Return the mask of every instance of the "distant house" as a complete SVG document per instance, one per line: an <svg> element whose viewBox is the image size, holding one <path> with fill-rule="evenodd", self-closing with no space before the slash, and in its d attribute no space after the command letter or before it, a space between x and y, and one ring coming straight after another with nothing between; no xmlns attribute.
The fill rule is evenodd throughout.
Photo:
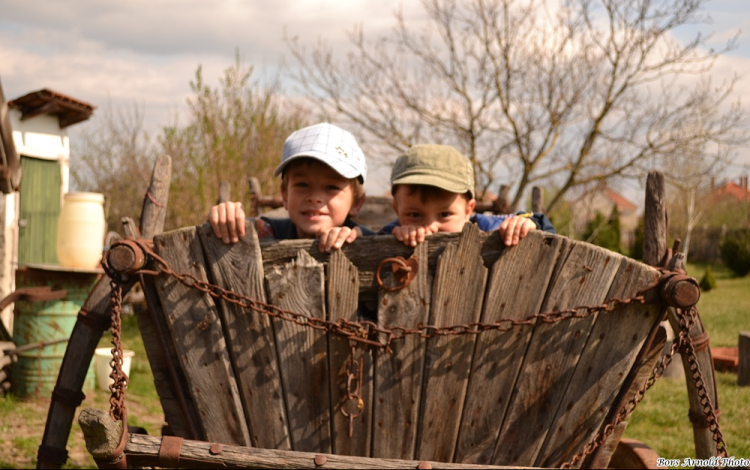
<svg viewBox="0 0 750 470"><path fill-rule="evenodd" d="M601 213L607 218L616 206L619 213L621 233L621 242L624 247L630 248L633 242L635 230L638 224L638 206L604 183L602 183L587 192L580 198L571 204L572 212L574 216L573 222L576 233L583 233L588 223L596 217L597 212Z"/></svg>
<svg viewBox="0 0 750 470"><path fill-rule="evenodd" d="M750 192L748 189L748 176L740 176L737 184L733 181L729 181L718 187L714 188L712 184L711 198L714 203L724 199L733 199L740 202L746 202L750 201Z"/></svg>

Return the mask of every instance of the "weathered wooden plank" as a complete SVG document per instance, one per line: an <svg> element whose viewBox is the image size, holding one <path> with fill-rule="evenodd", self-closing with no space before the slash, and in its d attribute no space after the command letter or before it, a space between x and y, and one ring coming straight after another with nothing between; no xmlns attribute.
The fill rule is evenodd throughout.
<svg viewBox="0 0 750 470"><path fill-rule="evenodd" d="M202 438L197 411L190 397L187 381L179 365L179 361L169 334L165 318L153 276L138 276L148 306L146 310L136 308L136 316L153 377L156 390L161 402L168 428L164 430L171 435L196 439ZM122 219L123 229L127 237L139 238L140 234L134 221L127 217Z"/></svg>
<svg viewBox="0 0 750 470"><path fill-rule="evenodd" d="M274 336L270 317L264 313L245 309L233 303L218 298L219 311L247 421L253 446L265 448L291 449ZM213 282L235 293L262 302L266 301L261 253L254 224L248 220L244 237L237 243L227 245L217 238L209 226L204 225L199 232Z"/></svg>
<svg viewBox="0 0 750 470"><path fill-rule="evenodd" d="M474 362L466 400L455 458L457 462L486 464L490 462L504 415L531 336L533 325L516 327L506 332L492 331L485 332L478 336ZM481 322L492 323L502 320L522 320L539 313L548 284L565 239L540 232L532 232L515 247L506 249L492 267Z"/></svg>
<svg viewBox="0 0 750 470"><path fill-rule="evenodd" d="M371 349L358 343L352 344L340 336L329 334L329 369L331 373L331 396L333 452L342 455L354 455L369 457L371 445L372 393L372 377L373 361ZM335 321L342 318L352 321L364 320L359 313L359 280L356 268L340 250L334 250L330 257L326 287L327 309L329 319ZM361 360L362 370L354 366L352 359L357 363ZM349 372L359 376L349 382ZM358 398L362 398L362 409L359 408ZM342 406L351 419L342 413ZM360 393L355 393L360 383L361 387ZM351 391L352 399L347 398ZM360 345L352 350L354 344ZM347 386L352 387L349 393Z"/></svg>
<svg viewBox="0 0 750 470"><path fill-rule="evenodd" d="M376 351L375 388L373 419L373 457L411 459L415 452L418 415L421 396L421 387L424 368L425 344L424 340L417 336L411 335L391 343L392 352ZM426 324L429 318L432 278L427 267L427 255L429 241L425 241L414 249L413 257L417 259L419 266L417 275L406 288L390 292L381 289L378 314L378 323L380 327L398 326L412 328L420 324ZM386 338L381 336L380 341L385 342ZM385 277L384 282L390 282Z"/></svg>
<svg viewBox="0 0 750 470"><path fill-rule="evenodd" d="M616 399L620 393L636 359L651 331L657 328L661 310L658 305L633 304L620 307L611 312L599 314L579 360L580 367L576 367L556 415L552 421L555 427L550 430L534 465L554 466L568 460L597 434L611 407L617 406ZM654 269L630 259L623 258L618 273L607 295L607 299L624 299L632 297L641 289L651 284L658 279L659 273Z"/></svg>
<svg viewBox="0 0 750 470"><path fill-rule="evenodd" d="M531 466L534 461L545 438L579 357L596 317L594 315L584 318L571 318L559 323L537 323L509 404L509 410L502 425L492 462L507 465ZM622 256L588 244L570 241L561 255L548 289L542 309L544 313L583 306L598 305L603 302L620 264Z"/></svg>
<svg viewBox="0 0 750 470"><path fill-rule="evenodd" d="M620 401L620 408L628 406L644 388L662 354L667 337L665 328L660 324L651 341L643 355L635 365L633 371L634 379ZM617 450L620 446L620 441L628 422L623 420L609 438L589 456L582 461L582 468L608 468L612 459L613 468L634 468L625 462L616 461ZM604 422L612 422L619 413L620 409L612 407L610 411L610 417Z"/></svg>
<svg viewBox="0 0 750 470"><path fill-rule="evenodd" d="M451 462L453 458L475 343L475 335L464 334L452 336L437 336L427 340L422 400L419 423L416 454L418 459ZM433 286L429 324L436 326L460 325L479 321L488 269L483 265L480 254L479 229L475 224L466 224L456 247L449 245L441 256L436 269Z"/></svg>
<svg viewBox="0 0 750 470"><path fill-rule="evenodd" d="M331 452L330 387L327 352L328 348L327 334L319 330L274 317L273 322L289 423L292 449L311 452ZM325 320L325 298L324 267L303 251L299 251L296 261L271 269L266 276L269 302L282 309Z"/></svg>
<svg viewBox="0 0 750 470"><path fill-rule="evenodd" d="M470 469L490 468L507 469L512 467L486 466L431 462L423 462L412 460L379 459L336 455L325 455L308 452L261 449L236 446L224 446L220 453L211 452L212 443L184 440L180 452L180 468L248 468L271 469L305 469L314 468L337 469L416 469L422 464L431 466L425 468ZM128 461L143 467L160 467L165 464L158 457L162 442L162 438L132 433L124 451L128 454ZM316 462L324 462L318 466Z"/></svg>
<svg viewBox="0 0 750 470"><path fill-rule="evenodd" d="M412 255L412 248L406 246L391 235L380 235L357 239L352 243L344 245L341 249L344 254L357 268L359 272L360 301L377 301L378 287L375 277L375 272L381 260L386 256L391 257L400 256L406 258ZM328 254L319 252L317 240L285 240L273 242L261 240L264 266L266 273L274 266L289 262L295 258L300 250L306 251L310 256L322 263L328 263ZM493 264L505 247L497 231L487 233L483 232L478 235L478 242L481 246L481 254L484 265L489 267ZM427 237L429 243L429 269L434 272L439 256L447 245L457 245L460 233L437 233Z"/></svg>
<svg viewBox="0 0 750 470"><path fill-rule="evenodd" d="M196 289L187 287L172 276L156 284L157 289L171 334L172 340L183 370L189 383L192 398L200 415L203 432L208 440L229 444L250 445L250 439L233 371L230 362L223 330L219 320L216 306L212 298ZM190 274L202 281L207 281L205 268L202 262L204 256L195 227L190 227L154 237L155 252L160 256L177 272Z"/></svg>

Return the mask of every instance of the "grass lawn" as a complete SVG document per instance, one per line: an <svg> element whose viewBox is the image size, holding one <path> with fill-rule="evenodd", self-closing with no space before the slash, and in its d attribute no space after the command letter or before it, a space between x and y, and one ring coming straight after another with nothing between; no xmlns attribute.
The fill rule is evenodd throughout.
<svg viewBox="0 0 750 470"><path fill-rule="evenodd" d="M676 459L695 456L692 426L688 419L689 404L685 379L661 378L648 392L631 417L625 436L639 440L651 447L662 457ZM750 276L739 278L733 277L731 271L721 266L712 266L719 287L709 292L702 292L698 306L706 331L710 334L710 347L737 347L739 332L750 331ZM730 456L750 458L750 387L738 387L736 374L716 372L719 405L721 410L720 425ZM688 274L700 280L705 270L705 265L688 265Z"/></svg>

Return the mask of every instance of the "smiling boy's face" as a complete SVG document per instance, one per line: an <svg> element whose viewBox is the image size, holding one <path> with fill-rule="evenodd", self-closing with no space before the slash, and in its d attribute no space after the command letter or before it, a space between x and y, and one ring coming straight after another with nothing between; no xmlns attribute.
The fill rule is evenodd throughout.
<svg viewBox="0 0 750 470"><path fill-rule="evenodd" d="M393 207L397 215L401 226L418 226L431 228L433 232L461 232L465 224L470 218L475 206L476 201L463 194L452 193L435 187L418 185L398 185L394 188L393 197Z"/></svg>
<svg viewBox="0 0 750 470"><path fill-rule="evenodd" d="M300 159L300 161L290 163L284 173L284 182L282 186L282 200L291 220L297 228L299 238L315 238L322 232L331 228L342 226L348 216L355 216L364 202L364 198L355 194L355 180L348 179L342 176L326 164L310 159Z"/></svg>

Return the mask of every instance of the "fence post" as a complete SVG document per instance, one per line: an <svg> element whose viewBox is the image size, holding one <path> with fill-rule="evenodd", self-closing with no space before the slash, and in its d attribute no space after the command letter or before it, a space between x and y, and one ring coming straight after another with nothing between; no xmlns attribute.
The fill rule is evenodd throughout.
<svg viewBox="0 0 750 470"><path fill-rule="evenodd" d="M534 186L532 189L532 212L537 213L545 213L544 206L544 202L543 193L540 187Z"/></svg>

